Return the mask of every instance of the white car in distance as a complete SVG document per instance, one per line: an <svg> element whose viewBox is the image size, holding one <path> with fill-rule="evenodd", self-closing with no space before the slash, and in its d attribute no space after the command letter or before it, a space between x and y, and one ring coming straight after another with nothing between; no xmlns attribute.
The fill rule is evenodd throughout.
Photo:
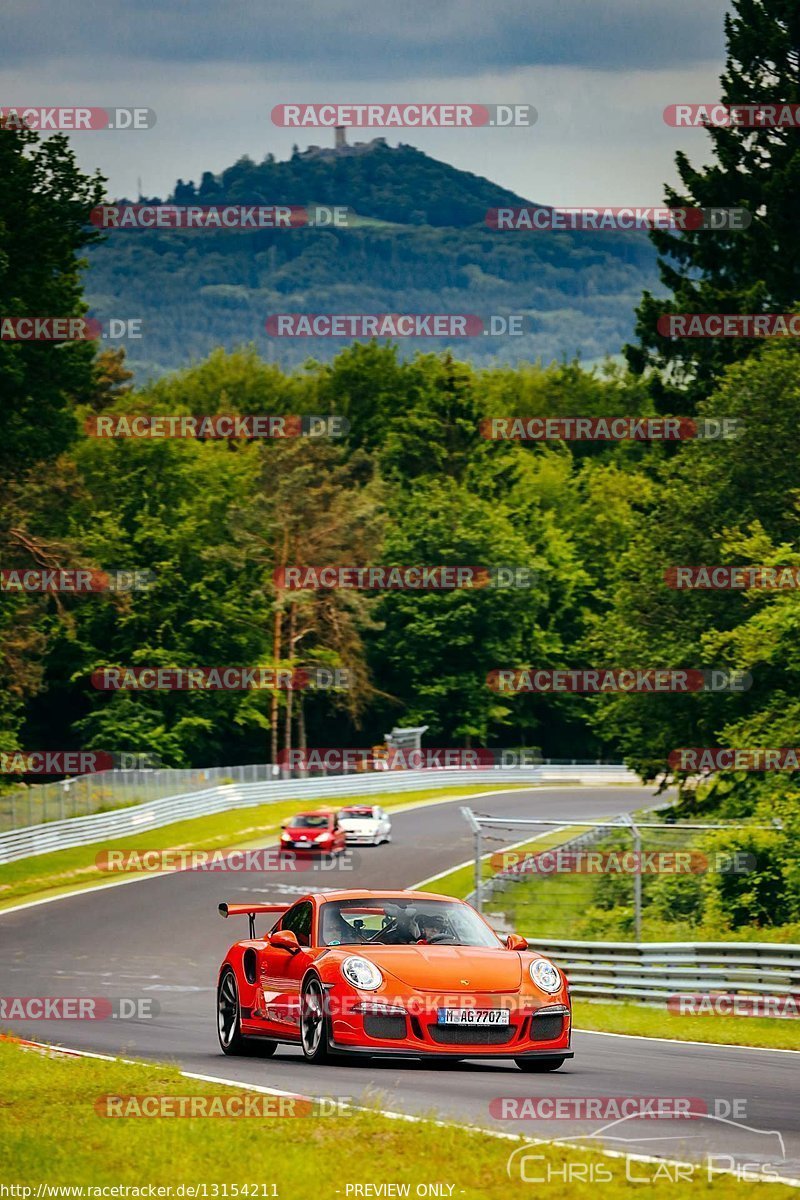
<svg viewBox="0 0 800 1200"><path fill-rule="evenodd" d="M377 805L364 804L348 806L339 810L338 815L340 828L345 832L347 845L377 845L391 841L391 822L385 810Z"/></svg>

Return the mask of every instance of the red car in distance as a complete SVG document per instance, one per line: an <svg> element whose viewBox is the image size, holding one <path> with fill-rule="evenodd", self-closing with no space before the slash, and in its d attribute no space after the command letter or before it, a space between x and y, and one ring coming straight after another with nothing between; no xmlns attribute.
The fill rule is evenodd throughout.
<svg viewBox="0 0 800 1200"><path fill-rule="evenodd" d="M297 854L336 854L344 852L346 845L346 833L340 826L337 813L329 809L319 809L307 812L295 814L283 825L280 843L281 850L291 851Z"/></svg>

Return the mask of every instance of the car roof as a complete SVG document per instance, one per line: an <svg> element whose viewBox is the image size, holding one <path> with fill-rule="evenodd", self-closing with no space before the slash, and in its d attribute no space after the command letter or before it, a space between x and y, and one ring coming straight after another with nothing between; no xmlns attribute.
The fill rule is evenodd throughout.
<svg viewBox="0 0 800 1200"><path fill-rule="evenodd" d="M335 815L337 810L330 808L321 807L319 808L305 810L293 814L289 819L302 816L331 816Z"/></svg>
<svg viewBox="0 0 800 1200"><path fill-rule="evenodd" d="M433 899L464 903L456 898L435 893L422 891L411 891L399 889L345 889L337 891L321 893L316 893L316 899L321 903L351 899L365 900L371 897L382 898L411 900L415 899L426 900ZM315 893L309 893L308 898L314 897Z"/></svg>

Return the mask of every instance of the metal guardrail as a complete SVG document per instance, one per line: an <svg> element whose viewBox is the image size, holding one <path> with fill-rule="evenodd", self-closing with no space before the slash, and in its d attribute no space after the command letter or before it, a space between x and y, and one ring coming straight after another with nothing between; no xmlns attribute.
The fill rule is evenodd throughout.
<svg viewBox="0 0 800 1200"><path fill-rule="evenodd" d="M229 784L163 798L113 811L38 824L0 834L0 864L81 845L115 840L181 821L238 808L248 808L283 800L321 799L376 794L461 785L544 783L560 778L570 782L636 782L638 777L620 765L572 764L561 767L534 768L495 768L475 770L429 770L388 772L299 780L274 780L249 784Z"/></svg>
<svg viewBox="0 0 800 1200"><path fill-rule="evenodd" d="M591 942L529 938L529 945L552 959L567 975L574 995L603 999L631 999L662 1004L667 998L681 994L718 992L778 996L800 993L800 944L723 942L705 943L651 943Z"/></svg>
<svg viewBox="0 0 800 1200"><path fill-rule="evenodd" d="M0 792L0 833L9 829L19 829L42 823L86 816L223 784L267 782L286 777L272 764L250 764L197 768L149 768L143 765L92 773ZM513 769L534 767L553 772L552 779L561 779L566 768L572 766L579 772L583 767L574 761L529 758L515 764ZM321 778L339 777L347 772L336 770L309 773L306 777ZM590 764L608 767L613 771L621 769L618 764Z"/></svg>
<svg viewBox="0 0 800 1200"><path fill-rule="evenodd" d="M189 792L222 784L265 782L275 777L275 771L270 764L248 764L244 765L200 768L146 768L116 769L77 776L0 793L0 830L24 828L37 824L80 817Z"/></svg>

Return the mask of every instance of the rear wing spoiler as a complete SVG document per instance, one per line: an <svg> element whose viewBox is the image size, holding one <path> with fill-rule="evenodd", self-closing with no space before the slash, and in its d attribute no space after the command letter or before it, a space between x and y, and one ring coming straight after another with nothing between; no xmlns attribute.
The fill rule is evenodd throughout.
<svg viewBox="0 0 800 1200"><path fill-rule="evenodd" d="M217 908L221 916L226 919L230 916L249 916L249 934L251 938L255 938L255 915L266 913L283 913L291 906L287 903L271 904L236 904L220 903Z"/></svg>

